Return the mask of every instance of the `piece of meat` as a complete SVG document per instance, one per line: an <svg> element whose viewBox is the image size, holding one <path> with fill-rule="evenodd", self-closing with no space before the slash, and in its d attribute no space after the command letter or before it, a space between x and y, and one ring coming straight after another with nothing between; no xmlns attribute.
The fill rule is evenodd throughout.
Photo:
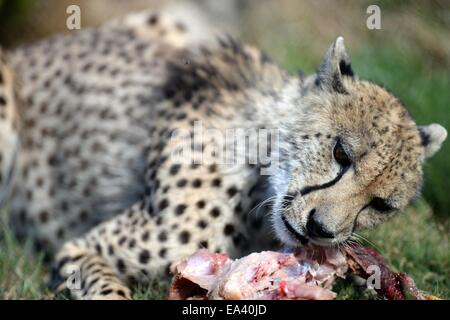
<svg viewBox="0 0 450 320"><path fill-rule="evenodd" d="M329 290L336 277L343 277L347 269L346 260L342 253L336 249L305 248L291 253L285 253L269 251L254 253L240 259L232 261L227 256L211 253L204 249L198 251L193 255L172 265L171 269L175 276L172 282L169 299L200 298L233 300L250 299L334 299L336 294ZM317 254L318 249L321 253Z"/></svg>
<svg viewBox="0 0 450 320"><path fill-rule="evenodd" d="M417 288L413 279L405 273L397 273L392 271L381 254L374 249L369 247L357 246L348 246L346 249L348 263L350 271L359 276L365 279L372 275L368 270L374 271L368 267L375 266L379 268L380 274L380 288L374 288L376 291L387 299L392 300L402 300L409 299L420 300L427 299L427 296L420 292Z"/></svg>
<svg viewBox="0 0 450 320"><path fill-rule="evenodd" d="M307 299L312 300L333 299L337 296L331 289L337 277L345 277L348 271L367 280L372 274L373 270L370 266L378 266L380 273L380 287L374 289L384 298L393 300L414 299L436 299L436 297L426 295L418 290L412 278L404 273L396 273L391 271L384 258L375 249L356 245L346 246L344 251L331 248L309 246L298 248L289 252L281 252L265 251L253 254L232 261L227 255L212 253L205 249L201 249L194 254L172 265L171 270L174 275L169 294L169 299L223 299L230 300L253 299L279 300L290 299Z"/></svg>
<svg viewBox="0 0 450 320"><path fill-rule="evenodd" d="M232 261L228 256L224 254L212 253L205 249L200 249L194 254L180 261L171 265L171 273L175 274L169 295L169 299L175 299L175 300L191 298L206 298L206 293L214 288L214 286L223 271L228 269Z"/></svg>

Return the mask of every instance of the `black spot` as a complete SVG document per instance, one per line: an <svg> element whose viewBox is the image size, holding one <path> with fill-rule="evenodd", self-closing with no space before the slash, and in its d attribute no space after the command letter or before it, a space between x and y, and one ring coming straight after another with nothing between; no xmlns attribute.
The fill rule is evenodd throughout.
<svg viewBox="0 0 450 320"><path fill-rule="evenodd" d="M197 178L193 180L192 185L195 188L200 188L202 184L202 180L198 178Z"/></svg>
<svg viewBox="0 0 450 320"><path fill-rule="evenodd" d="M166 198L162 200L159 203L159 210L161 210L161 211L165 209L169 206L169 202Z"/></svg>
<svg viewBox="0 0 450 320"><path fill-rule="evenodd" d="M227 192L228 196L231 198L237 194L238 193L238 189L235 187L233 186L229 188L228 187Z"/></svg>
<svg viewBox="0 0 450 320"><path fill-rule="evenodd" d="M111 289L105 289L107 290L103 290L99 293L102 295L107 295L113 292L112 291Z"/></svg>
<svg viewBox="0 0 450 320"><path fill-rule="evenodd" d="M159 255L161 258L165 258L167 253L167 249L163 248L159 251Z"/></svg>
<svg viewBox="0 0 450 320"><path fill-rule="evenodd" d="M224 228L224 234L227 236L229 236L234 233L234 226L231 224L226 224Z"/></svg>
<svg viewBox="0 0 450 320"><path fill-rule="evenodd" d="M187 184L187 180L183 178L183 179L178 180L177 182L177 186L181 188L182 187L186 186Z"/></svg>
<svg viewBox="0 0 450 320"><path fill-rule="evenodd" d="M172 175L176 175L179 171L181 167L181 165L179 164L175 164L171 166L169 170L169 173Z"/></svg>
<svg viewBox="0 0 450 320"><path fill-rule="evenodd" d="M234 210L235 214L240 214L242 211L242 205L240 201L235 207Z"/></svg>
<svg viewBox="0 0 450 320"><path fill-rule="evenodd" d="M204 200L199 200L196 204L197 208L202 209L206 206L206 204Z"/></svg>
<svg viewBox="0 0 450 320"><path fill-rule="evenodd" d="M187 231L182 231L179 235L179 239L182 244L186 244L189 241L190 237L190 233Z"/></svg>
<svg viewBox="0 0 450 320"><path fill-rule="evenodd" d="M197 226L201 229L205 229L208 225L208 223L204 220L202 219L197 222Z"/></svg>
<svg viewBox="0 0 450 320"><path fill-rule="evenodd" d="M167 241L167 233L165 231L161 231L158 236L158 240L161 242L163 242Z"/></svg>
<svg viewBox="0 0 450 320"><path fill-rule="evenodd" d="M186 119L187 115L186 113L180 113L178 114L177 114L175 118L177 119L175 120L182 120Z"/></svg>
<svg viewBox="0 0 450 320"><path fill-rule="evenodd" d="M150 259L150 252L147 250L142 250L139 255L139 262L143 264L149 263L148 262Z"/></svg>
<svg viewBox="0 0 450 320"><path fill-rule="evenodd" d="M206 241L203 241L199 242L199 243L198 247L201 248L208 248L208 241L204 240Z"/></svg>
<svg viewBox="0 0 450 320"><path fill-rule="evenodd" d="M147 231L143 233L141 238L143 242L144 240L144 242L148 241L150 235L148 231Z"/></svg>
<svg viewBox="0 0 450 320"><path fill-rule="evenodd" d="M118 242L118 243L120 246L124 244L127 240L127 238L128 237L124 236L120 238Z"/></svg>
<svg viewBox="0 0 450 320"><path fill-rule="evenodd" d="M46 210L42 211L41 211L39 215L39 219L41 223L45 223L48 222L49 216L49 215L48 211L44 211Z"/></svg>
<svg viewBox="0 0 450 320"><path fill-rule="evenodd" d="M220 217L220 209L217 207L215 207L211 209L210 214L212 217L217 218L219 215Z"/></svg>
<svg viewBox="0 0 450 320"><path fill-rule="evenodd" d="M124 297L125 299L126 296L124 291L122 290L117 290L116 293L120 296Z"/></svg>
<svg viewBox="0 0 450 320"><path fill-rule="evenodd" d="M116 264L117 268L120 273L125 273L126 271L126 267L124 261L122 259L118 259Z"/></svg>
<svg viewBox="0 0 450 320"><path fill-rule="evenodd" d="M178 215L182 215L185 211L187 207L185 204L180 204L176 206L175 210L175 214Z"/></svg>
<svg viewBox="0 0 450 320"><path fill-rule="evenodd" d="M102 249L100 245L98 244L96 244L95 247L95 249L98 254L98 255L102 255Z"/></svg>
<svg viewBox="0 0 450 320"><path fill-rule="evenodd" d="M59 228L56 233L57 238L60 239L60 240L64 238L65 232L63 228Z"/></svg>
<svg viewBox="0 0 450 320"><path fill-rule="evenodd" d="M214 178L212 181L211 185L214 187L220 187L222 183L222 182L221 178Z"/></svg>
<svg viewBox="0 0 450 320"><path fill-rule="evenodd" d="M173 98L176 92L173 88L167 88L164 90L164 94L165 98L169 100Z"/></svg>
<svg viewBox="0 0 450 320"><path fill-rule="evenodd" d="M147 21L149 25L153 25L157 24L159 19L158 15L154 14L153 14L151 15L150 15Z"/></svg>

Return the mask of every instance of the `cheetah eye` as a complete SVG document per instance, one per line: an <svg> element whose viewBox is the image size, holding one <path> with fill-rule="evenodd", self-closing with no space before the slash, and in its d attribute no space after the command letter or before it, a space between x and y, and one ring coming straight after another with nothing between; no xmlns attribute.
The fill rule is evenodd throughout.
<svg viewBox="0 0 450 320"><path fill-rule="evenodd" d="M351 161L349 157L345 151L339 139L336 143L336 144L333 151L333 155L335 159L341 166L345 168L350 166L351 165Z"/></svg>
<svg viewBox="0 0 450 320"><path fill-rule="evenodd" d="M391 211L394 210L384 199L377 197L376 197L372 199L372 200L369 204L370 207L380 212L386 213Z"/></svg>

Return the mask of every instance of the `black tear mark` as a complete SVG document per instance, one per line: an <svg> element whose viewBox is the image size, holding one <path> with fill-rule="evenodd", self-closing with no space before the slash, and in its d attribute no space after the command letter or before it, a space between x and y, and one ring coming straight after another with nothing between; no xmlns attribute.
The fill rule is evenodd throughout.
<svg viewBox="0 0 450 320"><path fill-rule="evenodd" d="M344 167L334 179L328 182L321 185L312 186L308 186L304 188L300 191L301 196L304 196L311 192L319 190L328 188L332 186L338 182L342 177L348 169L350 167Z"/></svg>

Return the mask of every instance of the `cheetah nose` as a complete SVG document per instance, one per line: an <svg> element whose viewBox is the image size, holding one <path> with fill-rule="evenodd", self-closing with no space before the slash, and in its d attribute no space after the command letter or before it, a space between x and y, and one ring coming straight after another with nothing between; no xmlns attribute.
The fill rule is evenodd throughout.
<svg viewBox="0 0 450 320"><path fill-rule="evenodd" d="M316 209L312 209L309 214L308 220L306 226L307 231L309 236L311 237L324 238L334 238L334 234L326 229L321 222L317 221L317 219L315 216Z"/></svg>

